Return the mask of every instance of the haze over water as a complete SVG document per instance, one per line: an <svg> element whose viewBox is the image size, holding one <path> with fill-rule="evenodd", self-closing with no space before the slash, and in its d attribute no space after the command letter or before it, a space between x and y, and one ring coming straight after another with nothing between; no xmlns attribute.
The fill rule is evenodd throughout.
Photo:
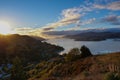
<svg viewBox="0 0 120 80"><path fill-rule="evenodd" d="M120 41L116 41L112 39L110 39L102 41L75 41L72 39L62 38L60 39L50 39L45 42L47 42L53 44L58 45L62 47L64 47L65 50L62 52L61 51L61 55L63 53L67 53L70 49L75 48L79 48L83 45L87 46L91 51L93 54L102 54L112 52L119 52L120 50L120 44L119 46L120 42Z"/></svg>

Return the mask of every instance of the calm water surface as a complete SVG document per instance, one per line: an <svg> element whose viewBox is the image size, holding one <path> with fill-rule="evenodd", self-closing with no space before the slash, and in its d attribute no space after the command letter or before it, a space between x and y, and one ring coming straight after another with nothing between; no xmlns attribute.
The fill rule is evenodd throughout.
<svg viewBox="0 0 120 80"><path fill-rule="evenodd" d="M64 47L65 50L62 52L61 53L61 54L64 53L68 52L70 49L75 48L79 48L83 45L87 46L91 51L93 54L98 54L112 52L120 52L120 41L116 41L112 39L110 39L102 41L75 41L72 39L61 38L59 39L50 39L46 41L46 42L56 45L60 45L58 46Z"/></svg>

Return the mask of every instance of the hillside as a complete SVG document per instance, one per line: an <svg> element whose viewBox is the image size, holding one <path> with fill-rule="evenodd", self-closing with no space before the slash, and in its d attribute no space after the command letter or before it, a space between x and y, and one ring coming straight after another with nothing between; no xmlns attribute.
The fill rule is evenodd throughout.
<svg viewBox="0 0 120 80"><path fill-rule="evenodd" d="M61 50L65 50L61 47L49 44L45 42L42 42L40 41L44 39L41 38L37 39L26 35L22 35L14 34L12 35L0 35L0 64L7 63L11 63L11 62L15 57L19 57L23 62L24 63L32 63L30 62L34 63L33 62L35 63L42 60L47 60L53 57L58 56L58 52L63 51Z"/></svg>
<svg viewBox="0 0 120 80"><path fill-rule="evenodd" d="M49 61L40 63L33 69L28 72L28 73L30 76L31 77L27 80L112 80L110 79L104 79L109 76L108 75L113 73L114 74L119 74L120 68L120 53L110 53L108 54L92 56L80 59L70 62L66 62L61 58L56 58ZM119 79L115 79L115 80L119 80L120 79L120 75L118 75L119 77Z"/></svg>
<svg viewBox="0 0 120 80"><path fill-rule="evenodd" d="M120 32L82 32L84 33L80 33L75 35L68 35L64 37L74 39L77 41L99 41L103 40L110 39L120 38Z"/></svg>
<svg viewBox="0 0 120 80"><path fill-rule="evenodd" d="M82 46L80 49L76 48L71 49L67 54L60 55L57 53L63 50L65 50L61 47L49 44L45 42L41 42L41 41L32 37L24 35L25 36L17 35L19 34L16 34L12 35L7 35L9 36L0 35L0 79L3 80L110 80L108 79L103 79L110 76L116 80L119 80L120 78L120 52L116 53L111 53L99 55L92 55L92 54L89 49L85 46ZM116 79L116 75L118 79Z"/></svg>

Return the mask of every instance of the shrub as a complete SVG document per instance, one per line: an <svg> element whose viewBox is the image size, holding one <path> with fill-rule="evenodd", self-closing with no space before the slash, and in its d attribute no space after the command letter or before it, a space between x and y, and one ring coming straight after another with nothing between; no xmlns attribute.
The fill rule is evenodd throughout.
<svg viewBox="0 0 120 80"><path fill-rule="evenodd" d="M74 48L69 51L71 52L67 52L69 53L65 56L65 59L67 62L77 60L80 56L80 52L78 48Z"/></svg>
<svg viewBox="0 0 120 80"><path fill-rule="evenodd" d="M87 49L87 47L83 45L80 50L81 52L81 56L82 58L87 57L92 55L91 51L90 51L88 47Z"/></svg>
<svg viewBox="0 0 120 80"><path fill-rule="evenodd" d="M107 73L104 78L104 80L120 80L120 75L117 73Z"/></svg>

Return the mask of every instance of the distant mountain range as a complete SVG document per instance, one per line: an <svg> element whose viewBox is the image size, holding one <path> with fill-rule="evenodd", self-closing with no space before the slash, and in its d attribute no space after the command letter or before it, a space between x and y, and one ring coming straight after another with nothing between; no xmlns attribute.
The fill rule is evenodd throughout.
<svg viewBox="0 0 120 80"><path fill-rule="evenodd" d="M80 32L76 34L72 34L64 36L65 38L69 38L74 39L78 41L99 41L103 40L110 39L120 38L120 28L110 28L106 29L91 29L80 31Z"/></svg>

